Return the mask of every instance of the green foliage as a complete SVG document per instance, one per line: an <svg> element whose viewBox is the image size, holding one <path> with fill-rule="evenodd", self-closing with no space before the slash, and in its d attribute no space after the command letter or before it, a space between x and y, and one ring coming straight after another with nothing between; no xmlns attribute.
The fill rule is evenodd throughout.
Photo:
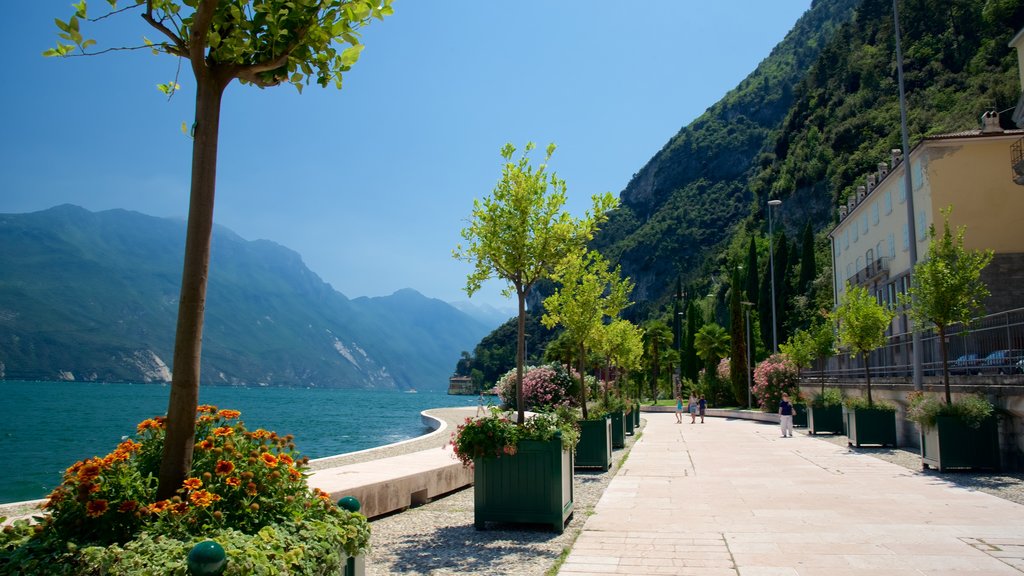
<svg viewBox="0 0 1024 576"><path fill-rule="evenodd" d="M944 402L936 396L917 391L908 394L908 401L907 418L928 429L935 426L937 417L942 416L954 417L967 425L975 428L979 427L983 421L992 416L995 408L989 401L978 395L963 395L953 402Z"/></svg>
<svg viewBox="0 0 1024 576"><path fill-rule="evenodd" d="M800 369L809 368L816 359L831 355L833 351L834 339L833 324L824 317L819 321L806 330L800 329L796 330L787 342L780 344L780 351L791 359Z"/></svg>
<svg viewBox="0 0 1024 576"><path fill-rule="evenodd" d="M492 408L492 414L475 419L467 418L465 423L459 426L453 435L452 444L456 457L466 466L471 466L475 458L495 458L516 454L518 442L522 440L546 441L559 437L565 450L573 450L579 439L578 427L572 412L567 410L537 414L528 418L521 426L515 423L496 408Z"/></svg>
<svg viewBox="0 0 1024 576"><path fill-rule="evenodd" d="M834 313L837 329L838 344L866 357L868 353L886 344L885 332L895 316L895 311L889 307L879 303L874 296L870 295L865 287L847 285L843 298Z"/></svg>
<svg viewBox="0 0 1024 576"><path fill-rule="evenodd" d="M48 513L37 526L20 525L3 533L0 550L0 573L16 566L20 573L131 574L145 571L165 573L184 564L188 549L199 540L216 539L229 553L232 574L252 573L254 567L281 566L302 574L319 574L320 565L338 566L342 550L351 555L364 551L369 543L369 526L364 516L337 507L325 492L307 488L305 468L307 459L298 457L290 437L280 437L266 430L247 431L235 411L200 405L196 423L197 437L191 473L172 499L160 500L156 497L156 479L166 435L164 418L148 419L139 424L135 438L125 440L110 454L77 462L65 472L63 482L49 496L44 507Z"/></svg>
<svg viewBox="0 0 1024 576"><path fill-rule="evenodd" d="M786 356L782 354L774 354L756 366L754 372L754 383L752 389L752 393L763 411L773 411L777 409L783 393L788 393L795 402L799 396L799 379L796 365Z"/></svg>
<svg viewBox="0 0 1024 576"><path fill-rule="evenodd" d="M732 393L736 403L741 404L745 403L747 399L747 360L746 323L744 311L742 305L742 296L741 277L738 269L734 269L732 280L729 291L730 336L729 377Z"/></svg>
<svg viewBox="0 0 1024 576"><path fill-rule="evenodd" d="M843 402L843 398L841 390L837 388L823 388L822 391L814 394L811 399L811 406L815 408L827 408L841 405Z"/></svg>
<svg viewBox="0 0 1024 576"><path fill-rule="evenodd" d="M550 410L562 406L577 406L579 394L579 375L574 371L567 370L565 366L557 363L541 366L529 366L525 368L522 387L522 393L524 408L530 410ZM496 386L498 395L505 407L514 410L518 408L516 393L516 383L517 371L513 368L500 378Z"/></svg>
<svg viewBox="0 0 1024 576"><path fill-rule="evenodd" d="M897 410L897 406L891 402L882 400L869 403L866 397L858 396L852 396L844 398L843 403L849 411L864 410L870 409L883 411L894 412Z"/></svg>
<svg viewBox="0 0 1024 576"><path fill-rule="evenodd" d="M697 355L705 362L706 369L710 371L714 369L720 359L729 354L730 348L730 337L723 327L716 324L707 324L698 331L695 338L695 346Z"/></svg>

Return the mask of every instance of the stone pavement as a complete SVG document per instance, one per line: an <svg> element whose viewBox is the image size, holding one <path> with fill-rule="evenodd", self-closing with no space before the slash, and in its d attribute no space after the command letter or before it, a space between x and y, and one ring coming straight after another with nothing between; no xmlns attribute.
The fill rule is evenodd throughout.
<svg viewBox="0 0 1024 576"><path fill-rule="evenodd" d="M588 574L655 574L755 576L942 575L1019 575L1024 572L1024 506L978 492L810 437L798 428L793 438L780 438L778 425L711 417L703 424L676 424L673 413L644 413L648 425L585 524L559 574L569 576Z"/></svg>

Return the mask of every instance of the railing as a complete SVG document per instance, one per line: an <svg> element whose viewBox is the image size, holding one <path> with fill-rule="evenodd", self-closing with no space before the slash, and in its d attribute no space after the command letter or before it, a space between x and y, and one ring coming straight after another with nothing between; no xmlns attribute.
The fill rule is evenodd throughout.
<svg viewBox="0 0 1024 576"><path fill-rule="evenodd" d="M1014 182L1021 185L1024 185L1024 137L1023 137L1011 145L1011 164L1014 175Z"/></svg>
<svg viewBox="0 0 1024 576"><path fill-rule="evenodd" d="M868 263L866 267L860 270L853 276L848 279L849 285L857 286L866 284L880 277L888 278L889 266L889 257L881 257Z"/></svg>
<svg viewBox="0 0 1024 576"><path fill-rule="evenodd" d="M998 372L999 367L985 366L982 362L989 353L1001 350L1014 350L1015 362L1024 352L1024 307L980 318L968 328L958 324L948 328L946 336L948 365L951 372L960 375L993 374ZM870 353L870 372L872 377L912 377L912 335L908 332L890 336L888 344ZM804 377L815 378L845 377L862 378L864 374L864 360L846 353L819 360L815 369L802 371ZM934 329L921 332L922 366L924 376L942 376L941 349L937 333ZM968 354L976 354L978 361L954 366L955 359Z"/></svg>

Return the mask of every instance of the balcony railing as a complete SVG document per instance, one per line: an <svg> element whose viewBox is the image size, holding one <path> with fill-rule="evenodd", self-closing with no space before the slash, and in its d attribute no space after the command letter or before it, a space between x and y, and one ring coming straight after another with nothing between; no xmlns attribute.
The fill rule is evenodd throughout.
<svg viewBox="0 0 1024 576"><path fill-rule="evenodd" d="M887 279L889 271L889 257L882 257L870 262L867 266L859 271L848 279L848 283L853 286L859 286L868 284L879 279Z"/></svg>
<svg viewBox="0 0 1024 576"><path fill-rule="evenodd" d="M1024 137L1023 137L1011 145L1011 164L1014 176L1014 182L1019 185L1024 185Z"/></svg>

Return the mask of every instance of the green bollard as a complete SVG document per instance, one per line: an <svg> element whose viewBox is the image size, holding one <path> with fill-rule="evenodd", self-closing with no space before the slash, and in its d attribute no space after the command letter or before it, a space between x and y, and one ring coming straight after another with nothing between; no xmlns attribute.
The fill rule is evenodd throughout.
<svg viewBox="0 0 1024 576"><path fill-rule="evenodd" d="M339 508L340 507L351 512L357 512L361 509L361 505L359 501L354 497L350 496L346 496L339 499L338 504Z"/></svg>
<svg viewBox="0 0 1024 576"><path fill-rule="evenodd" d="M227 559L226 554L221 545L211 540L207 540L199 543L194 546L188 554L187 563L190 574L194 576L218 576L223 573L227 566Z"/></svg>

